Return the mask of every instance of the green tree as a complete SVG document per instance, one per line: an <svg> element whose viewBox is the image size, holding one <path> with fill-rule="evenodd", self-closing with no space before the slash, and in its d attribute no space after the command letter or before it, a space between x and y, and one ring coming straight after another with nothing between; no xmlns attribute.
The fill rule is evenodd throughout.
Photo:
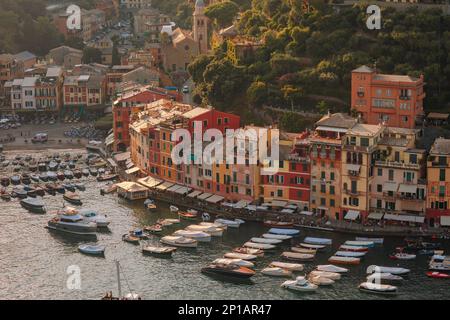
<svg viewBox="0 0 450 320"><path fill-rule="evenodd" d="M204 55L199 55L198 57L191 62L188 66L188 71L189 73L192 77L193 81L197 84L204 82L204 79L203 75L207 67L212 60L213 58L212 56Z"/></svg>
<svg viewBox="0 0 450 320"><path fill-rule="evenodd" d="M293 85L285 85L281 90L283 94L284 99L289 103L292 109L294 108L294 104L297 104L303 98L304 94L304 90L302 88L291 86Z"/></svg>
<svg viewBox="0 0 450 320"><path fill-rule="evenodd" d="M231 25L236 16L239 11L239 7L235 2L231 1L224 1L213 4L209 6L205 9L205 15L212 20L221 28Z"/></svg>
<svg viewBox="0 0 450 320"><path fill-rule="evenodd" d="M267 90L267 86L264 82L260 81L254 81L247 90L247 97L250 104L255 107L258 107L262 105L266 102L267 98L268 91Z"/></svg>

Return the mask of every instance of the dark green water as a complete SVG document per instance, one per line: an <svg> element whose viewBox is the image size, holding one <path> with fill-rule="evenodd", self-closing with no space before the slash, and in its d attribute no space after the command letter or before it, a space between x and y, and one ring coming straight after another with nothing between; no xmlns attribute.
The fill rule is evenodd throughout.
<svg viewBox="0 0 450 320"><path fill-rule="evenodd" d="M146 212L141 202L131 204L112 195L101 197L99 191L101 185L92 178L86 181L87 191L81 193L84 208L92 208L111 218L110 233L99 233L98 242L107 246L105 258L98 258L82 255L77 251L77 247L82 241L50 232L44 228L52 214L34 215L21 208L18 201L0 202L0 284L0 299L99 299L108 290L116 292L117 286L114 259L120 260L130 286L145 299L356 299L383 299L384 297L365 294L358 291L357 286L364 281L366 267L371 264L406 267L413 271L399 288L399 295L394 299L450 299L450 281L426 278L425 273L429 257L419 257L416 261L400 262L389 260L388 255L396 246L401 245L401 239L385 239L385 246L372 249L360 266L350 267L350 272L332 287L320 287L316 293L308 294L291 292L279 287L285 279L263 276L258 272L249 283L235 283L209 277L200 273L200 269L233 248L241 245L252 237L261 235L269 229L257 223L246 223L239 229L228 229L222 238L215 238L209 243L200 243L198 249L179 249L170 260L143 256L139 247L121 241L121 235L132 229L153 223L160 217L175 217L164 204L158 204L158 210L153 213ZM348 235L302 231L296 242L307 236L328 237L333 239L333 249L328 252L318 254L315 262L306 264L306 271L312 270L317 264L327 264L327 260L345 240L354 239ZM81 271L81 290L67 290L66 282L68 278L67 268L72 265L78 265ZM259 271L272 261L280 260L279 256L283 249L288 249L289 243L258 261L255 270ZM61 207L63 203L62 195L44 197L49 209ZM165 235L186 226L187 222L166 230ZM149 242L157 244L160 238L154 235ZM123 291L128 292L126 282L122 281Z"/></svg>

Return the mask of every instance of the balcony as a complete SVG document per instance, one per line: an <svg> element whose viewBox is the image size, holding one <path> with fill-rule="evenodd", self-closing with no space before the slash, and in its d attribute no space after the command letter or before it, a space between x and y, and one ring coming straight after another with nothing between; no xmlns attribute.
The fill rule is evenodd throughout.
<svg viewBox="0 0 450 320"><path fill-rule="evenodd" d="M325 152L321 152L319 155L321 159L326 159L327 157L327 153Z"/></svg>
<svg viewBox="0 0 450 320"><path fill-rule="evenodd" d="M431 165L434 167L447 167L447 162L440 162L434 161L430 163L432 164Z"/></svg>
<svg viewBox="0 0 450 320"><path fill-rule="evenodd" d="M308 163L310 162L310 158L307 156L301 156L297 154L290 154L288 158L291 161L293 161L301 163Z"/></svg>
<svg viewBox="0 0 450 320"><path fill-rule="evenodd" d="M399 96L399 99L402 100L411 100L411 97L409 96L401 96L403 95Z"/></svg>
<svg viewBox="0 0 450 320"><path fill-rule="evenodd" d="M364 97L365 93L362 91L358 91L357 93L358 97Z"/></svg>
<svg viewBox="0 0 450 320"><path fill-rule="evenodd" d="M378 166L386 167L403 169L412 170L418 170L420 169L420 165L419 164L407 163L394 161L384 160L379 160L375 162L375 165Z"/></svg>
<svg viewBox="0 0 450 320"><path fill-rule="evenodd" d="M351 196L358 196L362 195L362 193L358 191L349 189L344 189L344 193Z"/></svg>

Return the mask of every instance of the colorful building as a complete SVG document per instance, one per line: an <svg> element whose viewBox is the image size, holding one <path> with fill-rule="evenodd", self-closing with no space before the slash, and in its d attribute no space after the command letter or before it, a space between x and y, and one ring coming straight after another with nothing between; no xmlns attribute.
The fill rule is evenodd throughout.
<svg viewBox="0 0 450 320"><path fill-rule="evenodd" d="M424 115L423 108L423 101L425 97L423 76L416 78L404 75L393 75L381 74L369 67L362 66L352 71L351 109L356 111L364 123L375 125L384 123L388 126L406 128L415 128L417 122L421 120Z"/></svg>

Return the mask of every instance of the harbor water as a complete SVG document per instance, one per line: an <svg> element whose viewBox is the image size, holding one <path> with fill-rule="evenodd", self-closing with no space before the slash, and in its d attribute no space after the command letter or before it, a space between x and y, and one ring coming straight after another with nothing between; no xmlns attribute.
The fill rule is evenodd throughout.
<svg viewBox="0 0 450 320"><path fill-rule="evenodd" d="M246 242L253 237L259 237L269 229L260 223L245 223L238 229L229 228L222 238L215 238L209 243L200 243L197 249L178 249L170 259L161 259L142 255L141 247L121 241L122 235L134 229L153 224L160 218L178 218L168 210L168 204L157 203L158 209L151 212L145 210L142 201L132 203L118 198L115 193L100 197L100 189L104 184L96 181L94 177L80 179L86 184L86 191L80 193L84 208L94 209L101 214L106 214L111 221L109 231L99 233L97 243L106 246L105 258L87 256L78 252L78 245L91 242L81 239L59 234L45 229L48 220L53 216L51 211L64 207L62 195L43 197L49 213L42 215L32 214L21 207L17 199L6 202L0 200L0 293L0 299L99 299L108 291L113 291L117 296L117 282L115 260L119 260L124 273L121 284L123 293L128 293L131 289L146 299L279 299L287 300L298 299L388 299L383 297L360 292L357 287L365 278L367 265L398 266L412 270L399 287L399 295L390 299L450 299L449 280L431 279L426 274L429 257L421 256L412 261L393 261L387 256L404 242L399 238L387 238L384 245L371 249L359 266L349 266L350 272L330 287L321 287L314 293L303 293L291 292L279 286L287 279L264 276L259 272L248 282L237 282L222 278L212 278L199 272L210 262ZM305 272L311 271L317 264L328 264L327 260L345 240L355 240L351 235L301 230L301 235L292 242L299 242L306 236L333 238L333 244L330 250L318 254L314 262L305 264ZM284 251L289 251L290 243L285 243L272 253L268 253L256 261L256 271L263 269L272 261L281 261L280 254ZM70 281L74 268L80 271L80 288L71 288ZM179 225L166 228L163 234L168 235L195 222L183 222ZM158 245L160 236L154 235L147 241L142 241L141 245L148 243ZM447 240L445 247L447 255L450 248Z"/></svg>

